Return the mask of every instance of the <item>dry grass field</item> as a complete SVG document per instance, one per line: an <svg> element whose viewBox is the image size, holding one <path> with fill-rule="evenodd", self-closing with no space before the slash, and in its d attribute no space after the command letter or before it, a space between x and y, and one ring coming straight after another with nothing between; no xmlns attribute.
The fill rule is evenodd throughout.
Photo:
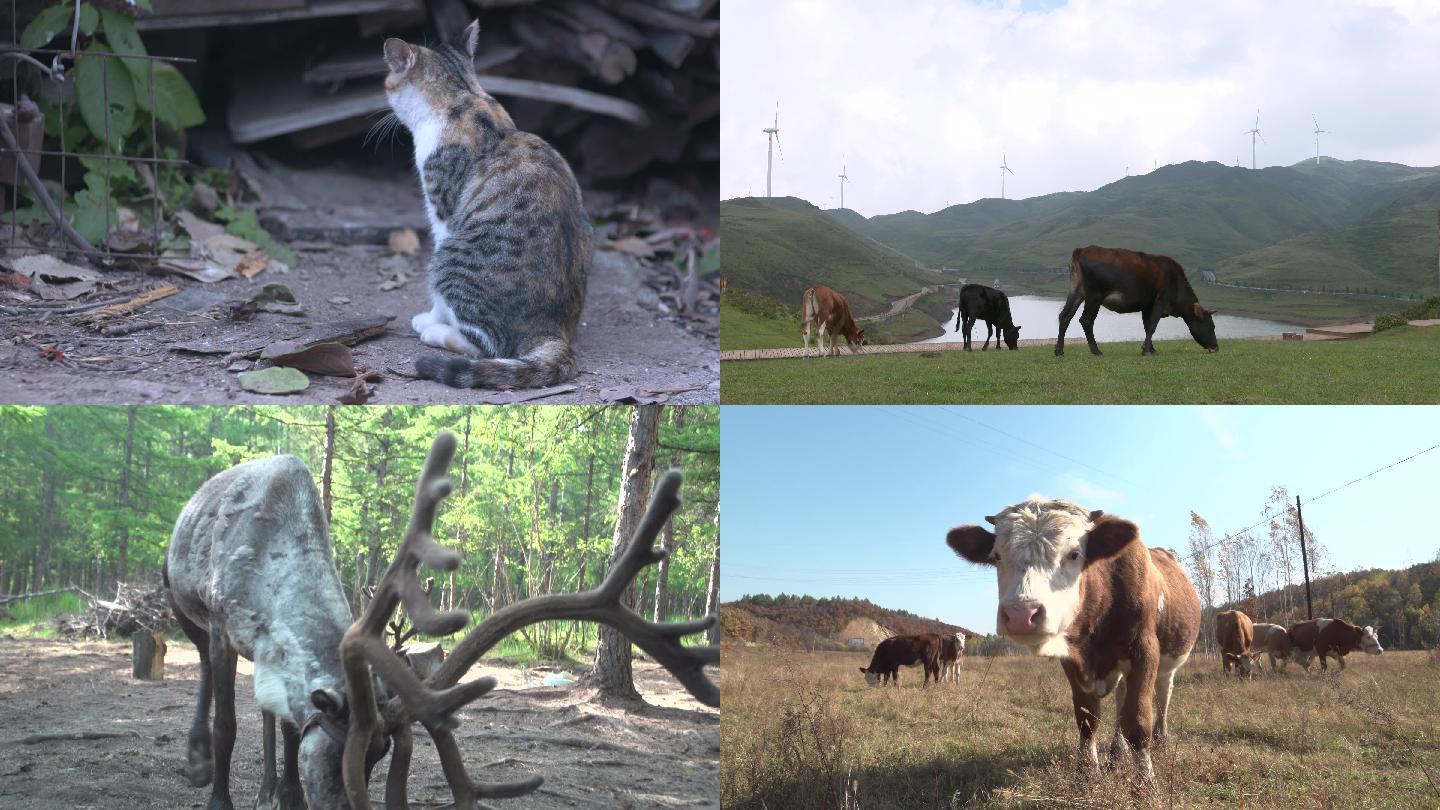
<svg viewBox="0 0 1440 810"><path fill-rule="evenodd" d="M1440 659L1423 652L1388 652L1378 658L1352 653L1345 673L1291 670L1246 681L1222 676L1218 654L1195 654L1178 674L1170 712L1170 740L1155 751L1156 785L1140 784L1128 762L1096 779L1078 777L1074 763L1078 740L1067 683L1057 662L1029 657L965 658L959 685L921 687L921 671L903 667L900 688L867 688L858 668L868 664L868 654L792 652L735 645L722 651L722 803L726 808L1041 807L1440 808ZM1100 740L1103 763L1114 722L1114 698L1106 698Z"/></svg>

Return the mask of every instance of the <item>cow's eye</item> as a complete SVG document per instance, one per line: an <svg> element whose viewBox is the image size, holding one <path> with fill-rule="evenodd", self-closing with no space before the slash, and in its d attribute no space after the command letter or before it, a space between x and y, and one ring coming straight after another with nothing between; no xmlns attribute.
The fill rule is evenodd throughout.
<svg viewBox="0 0 1440 810"><path fill-rule="evenodd" d="M1000 556L997 552L991 558L992 562L999 562L1000 560Z"/></svg>
<svg viewBox="0 0 1440 810"><path fill-rule="evenodd" d="M1078 551L1073 551L1068 555L1068 559L1072 561L1078 560L1079 556Z"/></svg>

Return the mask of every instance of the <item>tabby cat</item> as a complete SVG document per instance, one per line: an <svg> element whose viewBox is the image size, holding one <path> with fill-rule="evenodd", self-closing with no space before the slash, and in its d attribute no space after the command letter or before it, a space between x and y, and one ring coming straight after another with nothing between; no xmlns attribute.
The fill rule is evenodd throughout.
<svg viewBox="0 0 1440 810"><path fill-rule="evenodd" d="M413 316L411 324L425 345L446 349L467 357L423 356L416 361L417 375L456 387L537 387L559 384L579 374L570 342L580 315L592 253L593 233L584 212L578 183L565 160L539 136L517 130L508 112L480 86L472 63L479 32L478 20L466 28L458 48L446 45L431 49L391 38L383 44L389 70L384 89L396 118L410 131L435 248L425 272L433 309Z"/></svg>

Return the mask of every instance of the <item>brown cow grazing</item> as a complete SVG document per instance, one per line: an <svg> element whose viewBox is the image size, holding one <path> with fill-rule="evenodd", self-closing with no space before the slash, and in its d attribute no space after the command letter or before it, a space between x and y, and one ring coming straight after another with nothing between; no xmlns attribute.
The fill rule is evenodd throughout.
<svg viewBox="0 0 1440 810"><path fill-rule="evenodd" d="M999 585L998 630L1040 655L1059 659L1072 688L1073 709L1080 734L1081 767L1098 765L1095 737L1099 724L1101 698L1113 691L1117 699L1117 727L1111 746L1111 761L1117 761L1129 743L1139 770L1148 779L1154 779L1150 753L1152 738L1163 738L1174 673L1188 657L1199 632L1201 602L1173 551L1145 547L1134 524L1070 502L1033 497L985 519L997 527L994 533L973 524L950 530L946 543L967 561L995 566Z"/></svg>
<svg viewBox="0 0 1440 810"><path fill-rule="evenodd" d="M1345 668L1344 656L1358 648L1368 654L1378 655L1384 652L1373 626L1359 627L1345 620L1321 618L1300 622L1290 628L1289 633L1295 647L1297 660L1307 671L1312 655L1319 654L1322 671L1328 670L1326 658L1332 654L1339 662L1341 671Z"/></svg>
<svg viewBox="0 0 1440 810"><path fill-rule="evenodd" d="M1254 626L1252 620L1243 612L1232 610L1219 613L1215 617L1216 635L1222 655L1222 672L1228 676L1233 667L1239 675L1252 676L1253 662L1251 658L1251 647L1254 635Z"/></svg>
<svg viewBox="0 0 1440 810"><path fill-rule="evenodd" d="M1293 643L1285 627L1276 624L1256 623L1253 627L1254 634L1251 646L1252 661L1257 663L1261 654L1268 655L1272 672L1277 670L1277 660L1279 664L1279 671L1283 672L1292 655Z"/></svg>
<svg viewBox="0 0 1440 810"><path fill-rule="evenodd" d="M1208 352L1218 351L1213 312L1204 308L1199 302L1180 265L1170 257L1091 245L1072 252L1068 297L1059 317L1059 331L1055 351L1056 356L1063 356L1065 334L1071 319L1083 301L1084 307L1080 320L1092 355L1101 355L1094 337L1093 326L1101 306L1119 313L1141 312L1145 331L1142 355L1156 354L1151 338L1161 317L1170 316L1182 317L1194 340Z"/></svg>
<svg viewBox="0 0 1440 810"><path fill-rule="evenodd" d="M898 670L900 666L923 665L927 685L933 676L938 685L940 678L940 661L942 638L938 634L925 633L911 636L898 636L886 639L877 645L870 666L859 668L865 675L867 684L872 687L891 680L898 687Z"/></svg>
<svg viewBox="0 0 1440 810"><path fill-rule="evenodd" d="M847 300L837 292L823 285L816 285L806 289L802 296L802 333L804 337L804 348L808 351L810 343L812 325L817 326L818 340L817 357L825 354L825 335L830 334L831 346L830 354L839 355L836 335L843 336L852 352L856 352L867 343L863 329L859 328L853 318Z"/></svg>

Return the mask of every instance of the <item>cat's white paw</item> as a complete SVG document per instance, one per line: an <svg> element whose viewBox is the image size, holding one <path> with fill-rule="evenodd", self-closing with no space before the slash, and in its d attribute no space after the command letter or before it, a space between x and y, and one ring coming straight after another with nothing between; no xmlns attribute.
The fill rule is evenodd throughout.
<svg viewBox="0 0 1440 810"><path fill-rule="evenodd" d="M428 328L437 323L438 318L436 312L432 309L431 311L421 312L412 317L411 324L413 330L418 334L423 335Z"/></svg>
<svg viewBox="0 0 1440 810"><path fill-rule="evenodd" d="M477 349L455 327L442 323L433 323L421 332L420 339L426 345L462 354L477 354Z"/></svg>

